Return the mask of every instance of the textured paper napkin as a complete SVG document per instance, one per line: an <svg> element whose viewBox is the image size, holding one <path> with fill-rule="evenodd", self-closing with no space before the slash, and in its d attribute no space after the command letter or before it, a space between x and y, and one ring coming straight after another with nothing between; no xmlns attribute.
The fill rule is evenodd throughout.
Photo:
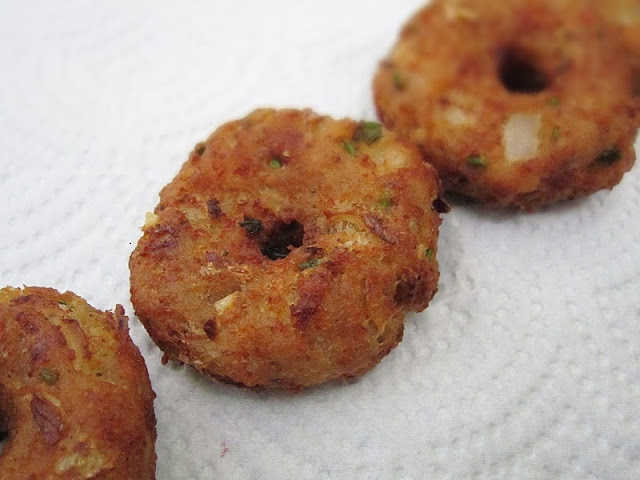
<svg viewBox="0 0 640 480"><path fill-rule="evenodd" d="M103 310L122 302L131 317L131 335L145 356L157 398L155 405L158 422L158 480L319 478L324 479L519 478L640 479L640 168L636 167L616 189L532 214L494 212L458 204L444 219L440 239L441 289L426 312L407 317L404 341L378 367L357 381L320 386L296 395L251 392L213 383L184 367L160 364L161 355L135 317L129 300L128 257L139 237L145 214L156 206L159 189L175 175L191 148L222 123L262 106L308 107L338 117L375 118L369 85L378 61L389 50L402 23L422 3L418 0L353 2L245 1L116 1L0 2L0 285L40 285L73 290Z"/></svg>

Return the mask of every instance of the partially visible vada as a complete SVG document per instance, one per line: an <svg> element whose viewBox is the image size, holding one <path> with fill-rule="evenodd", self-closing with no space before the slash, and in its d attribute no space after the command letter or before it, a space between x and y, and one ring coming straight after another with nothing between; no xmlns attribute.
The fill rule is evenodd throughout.
<svg viewBox="0 0 640 480"><path fill-rule="evenodd" d="M127 319L121 306L110 312L97 311L72 292L60 293L51 288L28 287L21 289L8 287L0 290L0 432L6 436L0 456L0 476L3 480L76 479L150 480L155 478L155 446L156 431L153 407L154 395L143 358L129 337Z"/></svg>
<svg viewBox="0 0 640 480"><path fill-rule="evenodd" d="M397 42L380 66L373 83L374 96L379 116L385 126L419 145L424 156L440 173L445 189L494 207L513 207L530 210L555 202L582 196L616 186L635 161L634 142L638 124L638 103L631 96L631 73L626 51L617 33L590 1L566 0L551 2L544 0L435 0L416 13L405 25Z"/></svg>
<svg viewBox="0 0 640 480"><path fill-rule="evenodd" d="M175 179L162 190L157 208L148 217L140 240L130 259L132 303L138 316L167 358L184 362L215 379L244 386L296 390L323 382L361 375L379 362L401 340L405 313L424 310L437 290L438 268L436 257L440 213L449 208L440 197L441 188L436 171L424 162L416 148L375 123L332 119L309 111L260 109L242 119L223 125L204 142L197 145Z"/></svg>

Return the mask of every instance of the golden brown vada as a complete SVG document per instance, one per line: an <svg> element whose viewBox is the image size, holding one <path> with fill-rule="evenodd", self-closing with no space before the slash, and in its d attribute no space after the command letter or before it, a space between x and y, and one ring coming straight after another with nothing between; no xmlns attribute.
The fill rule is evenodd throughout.
<svg viewBox="0 0 640 480"><path fill-rule="evenodd" d="M121 306L117 306L114 312L101 312L91 307L81 298L70 292L62 294L50 288L28 287L21 289L8 287L0 290L0 429L7 437L0 456L0 476L3 480L68 479L155 479L155 445L156 433L153 406L154 395L143 358L129 337L127 319Z"/></svg>
<svg viewBox="0 0 640 480"><path fill-rule="evenodd" d="M144 233L130 259L132 303L138 316L167 358L184 362L221 381L247 386L296 390L322 382L361 375L379 362L401 339L405 313L425 309L437 289L438 267L436 256L440 212L448 208L440 198L441 189L436 171L424 162L416 149L376 123L335 120L309 111L260 109L242 119L225 124L195 148L175 179L162 190L156 211L148 216Z"/></svg>
<svg viewBox="0 0 640 480"><path fill-rule="evenodd" d="M388 58L382 62L373 82L374 95L379 116L386 127L418 144L424 156L439 172L446 190L498 207L510 206L530 210L554 202L581 196L616 185L635 160L634 143L638 119L637 101L631 98L630 66L618 35L591 2L571 0L552 2L540 0L511 0L500 2L485 0L436 0L415 14L404 27Z"/></svg>

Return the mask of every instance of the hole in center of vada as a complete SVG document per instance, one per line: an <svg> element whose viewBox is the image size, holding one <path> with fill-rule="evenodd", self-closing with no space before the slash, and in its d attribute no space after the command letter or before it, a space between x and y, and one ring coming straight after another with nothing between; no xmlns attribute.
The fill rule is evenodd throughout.
<svg viewBox="0 0 640 480"><path fill-rule="evenodd" d="M304 232L303 225L294 220L287 223L281 222L277 223L273 229L266 235L260 245L260 249L262 254L272 260L285 258L290 252L292 248L296 248L301 246L303 242Z"/></svg>
<svg viewBox="0 0 640 480"><path fill-rule="evenodd" d="M540 92L544 90L550 85L544 73L538 66L531 55L519 49L513 48L508 48L503 52L499 66L499 76L502 84L509 92L531 94Z"/></svg>

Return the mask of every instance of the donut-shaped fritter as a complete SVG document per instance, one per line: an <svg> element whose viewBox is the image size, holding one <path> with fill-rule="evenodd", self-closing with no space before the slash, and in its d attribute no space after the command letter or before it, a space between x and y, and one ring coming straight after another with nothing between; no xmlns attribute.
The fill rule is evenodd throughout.
<svg viewBox="0 0 640 480"><path fill-rule="evenodd" d="M155 214L149 214L143 235L130 259L132 300L136 313L167 358L182 361L217 379L238 385L295 390L322 382L360 375L378 363L401 339L405 312L424 310L437 289L438 269L436 257L440 212L445 208L436 171L423 162L417 150L374 122L337 121L309 111L261 109L240 120L223 125L203 143L197 145L175 179L162 190Z"/></svg>
<svg viewBox="0 0 640 480"><path fill-rule="evenodd" d="M637 102L632 98L630 66L618 35L591 2L572 0L549 1L545 0L436 0L419 11L409 20L387 59L382 62L373 84L375 100L380 118L388 128L417 143L425 157L440 173L445 189L497 207L511 206L531 210L549 203L585 195L616 185L636 160L633 145L637 128Z"/></svg>
<svg viewBox="0 0 640 480"><path fill-rule="evenodd" d="M61 293L49 288L29 287L22 289L8 287L0 290L0 432L7 435L0 457L0 477L4 480L73 479L155 479L155 434L154 397L144 360L129 337L127 320L122 307L118 305L113 313L97 311L72 292Z"/></svg>

